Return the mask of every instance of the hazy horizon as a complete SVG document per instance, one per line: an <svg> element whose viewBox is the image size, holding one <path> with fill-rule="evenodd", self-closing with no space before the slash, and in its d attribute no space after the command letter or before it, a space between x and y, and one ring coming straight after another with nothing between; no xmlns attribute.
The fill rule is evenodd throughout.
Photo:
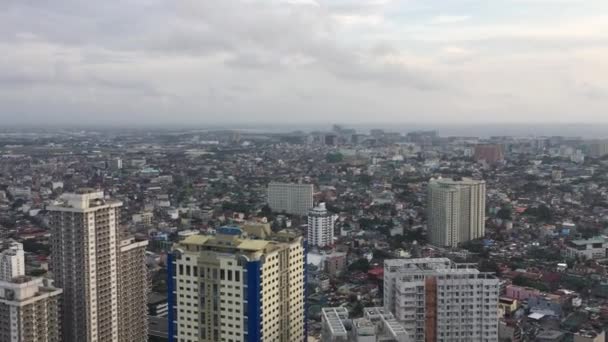
<svg viewBox="0 0 608 342"><path fill-rule="evenodd" d="M331 130L333 124L338 124L346 128L351 128L360 133L368 133L372 129L383 129L389 132L397 132L403 134L414 131L427 130L437 131L440 136L469 136L485 138L492 136L534 137L549 136L579 137L588 139L599 138L608 138L608 124L579 123L563 124L553 124L505 123L441 124L411 123L356 123L338 122L326 123L318 122L314 123L284 124L280 123L256 123L193 125L180 124L168 125L164 124L120 125L86 125L82 124L64 125L6 125L0 128L0 133L13 132L39 132L43 131L54 132L65 130L70 131L103 131L107 130L124 131L188 132L199 131L208 131L231 130L255 133L288 133L296 131L312 132L317 131L326 132Z"/></svg>

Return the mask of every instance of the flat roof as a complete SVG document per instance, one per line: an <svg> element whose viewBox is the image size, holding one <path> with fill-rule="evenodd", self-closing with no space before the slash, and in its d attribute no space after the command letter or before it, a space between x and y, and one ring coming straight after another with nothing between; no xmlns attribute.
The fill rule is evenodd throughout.
<svg viewBox="0 0 608 342"><path fill-rule="evenodd" d="M334 308L323 308L322 310L323 320L328 326L333 336L347 336L347 332L343 322L343 320L348 319L348 309L341 307L336 307Z"/></svg>

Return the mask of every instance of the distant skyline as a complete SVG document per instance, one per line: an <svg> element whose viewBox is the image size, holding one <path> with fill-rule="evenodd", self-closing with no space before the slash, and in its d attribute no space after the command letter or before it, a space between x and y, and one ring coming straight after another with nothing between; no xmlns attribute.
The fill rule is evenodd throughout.
<svg viewBox="0 0 608 342"><path fill-rule="evenodd" d="M6 0L0 2L0 114L1 126L26 125L146 125L251 125L275 122L279 124L382 124L416 122L422 126L477 123L608 123L608 0L178 0L133 0L98 2L75 0L34 1L30 0ZM578 125L570 128L584 132L589 126Z"/></svg>

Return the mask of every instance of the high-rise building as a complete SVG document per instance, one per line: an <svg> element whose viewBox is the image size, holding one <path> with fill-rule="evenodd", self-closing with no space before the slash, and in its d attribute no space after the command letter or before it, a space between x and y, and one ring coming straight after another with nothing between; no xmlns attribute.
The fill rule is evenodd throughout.
<svg viewBox="0 0 608 342"><path fill-rule="evenodd" d="M474 156L475 160L479 162L483 161L489 164L494 164L500 162L504 160L504 149L502 145L492 144L482 144L474 146Z"/></svg>
<svg viewBox="0 0 608 342"><path fill-rule="evenodd" d="M274 234L266 240L245 238L242 229L235 227L218 228L216 236L193 235L180 242L169 256L169 341L180 342L204 342L227 341L239 342L262 341L289 342L305 341L304 285L305 281L305 242L299 234L286 230Z"/></svg>
<svg viewBox="0 0 608 342"><path fill-rule="evenodd" d="M307 231L308 243L310 246L323 247L329 246L333 244L334 232L334 226L337 216L328 212L325 203L320 203L318 206L310 210L308 214L308 224Z"/></svg>
<svg viewBox="0 0 608 342"><path fill-rule="evenodd" d="M380 307L374 307L364 308L364 318L350 319L348 310L344 307L322 308L322 323L321 342L407 342L411 341L408 333L400 323L395 320L393 314Z"/></svg>
<svg viewBox="0 0 608 342"><path fill-rule="evenodd" d="M25 275L25 264L23 246L22 244L15 241L7 241L4 243L0 242L0 281L10 281L11 279Z"/></svg>
<svg viewBox="0 0 608 342"><path fill-rule="evenodd" d="M129 333L128 339L123 340L127 335L120 331L125 321L132 328L139 325L132 321L139 319L145 326L146 316L131 317L131 310L123 312L124 305L119 301L127 300L138 305L142 298L128 298L120 291L144 282L140 278L143 274L145 279L145 268L137 269L128 265L134 254L139 253L141 246L133 247L137 252L129 253L129 244L122 245L119 227L121 202L104 198L103 192L89 189L83 189L73 194L64 194L58 203L47 208L50 214L52 253L50 266L57 286L63 289L62 318L63 340L67 342L91 342L116 341L121 342L146 341L147 335L134 336ZM146 304L147 287L143 287L138 290L144 296L142 312L145 312ZM127 256L123 262L122 256Z"/></svg>
<svg viewBox="0 0 608 342"><path fill-rule="evenodd" d="M286 183L271 182L268 187L268 203L271 209L276 212L283 212L290 214L303 216L307 215L309 210L313 207L313 184L308 184Z"/></svg>
<svg viewBox="0 0 608 342"><path fill-rule="evenodd" d="M608 141L604 140L595 140L591 142L590 142L588 147L589 153L591 157L599 158L608 155Z"/></svg>
<svg viewBox="0 0 608 342"><path fill-rule="evenodd" d="M438 246L444 246L457 247L459 243L482 237L485 233L485 218L486 186L484 181L465 178L461 180L445 179L431 179L428 186L427 211L428 232L431 243Z"/></svg>
<svg viewBox="0 0 608 342"><path fill-rule="evenodd" d="M396 319L403 324L406 330L412 334L413 341L419 342L430 341L498 341L498 321L499 281L493 274L481 272L467 264L456 264L445 258L423 258L421 259L403 259L385 260L384 269L384 307L395 315Z"/></svg>
<svg viewBox="0 0 608 342"><path fill-rule="evenodd" d="M0 280L0 342L62 342L60 324L60 301L62 291L52 286L50 280L40 278L34 279L23 276L18 276L9 281Z"/></svg>
<svg viewBox="0 0 608 342"><path fill-rule="evenodd" d="M149 241L137 241L132 238L126 238L121 241L119 249L120 250L119 265L119 289L118 293L119 305L119 341L125 342L130 341L147 342L148 330L147 319L141 319L147 317L148 305L147 301L149 285L148 282L146 260L146 249Z"/></svg>

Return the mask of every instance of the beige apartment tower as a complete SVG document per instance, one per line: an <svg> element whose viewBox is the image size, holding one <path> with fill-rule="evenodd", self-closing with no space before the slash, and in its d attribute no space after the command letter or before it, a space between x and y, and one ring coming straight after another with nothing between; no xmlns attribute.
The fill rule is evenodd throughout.
<svg viewBox="0 0 608 342"><path fill-rule="evenodd" d="M431 179L428 186L427 209L428 234L430 242L437 246L457 247L461 243L485 236L485 218L486 186L485 181L466 178L459 180L441 179Z"/></svg>
<svg viewBox="0 0 608 342"><path fill-rule="evenodd" d="M52 248L51 266L56 286L63 289L62 319L63 341L68 342L135 342L147 340L145 327L146 315L134 316L138 308L131 308L127 312L123 300L128 300L130 305L146 307L147 286L140 288L138 296L132 296L134 284L142 284L146 283L145 268L136 270L131 264L134 257L142 246L136 246L129 250L129 243L121 244L121 233L119 229L121 201L104 199L104 192L87 189L83 189L73 194L64 194L58 203L46 208L50 213ZM130 332L120 331L127 325ZM130 298L120 292L124 289ZM143 329L131 330L142 325ZM141 324L136 324L134 320L141 320ZM143 265L144 260L137 264Z"/></svg>
<svg viewBox="0 0 608 342"><path fill-rule="evenodd" d="M255 239L238 227L224 227L218 229L215 236L196 235L188 237L177 245L170 257L169 269L172 279L169 285L169 331L170 341L189 342L214 342L218 341L245 342L255 341L298 342L305 340L304 280L305 252L303 238L294 232L284 231L269 236L267 240Z"/></svg>
<svg viewBox="0 0 608 342"><path fill-rule="evenodd" d="M268 204L274 212L303 216L308 214L309 210L313 208L313 194L314 188L312 184L285 183L275 182L271 182L268 186L267 194L268 200Z"/></svg>

